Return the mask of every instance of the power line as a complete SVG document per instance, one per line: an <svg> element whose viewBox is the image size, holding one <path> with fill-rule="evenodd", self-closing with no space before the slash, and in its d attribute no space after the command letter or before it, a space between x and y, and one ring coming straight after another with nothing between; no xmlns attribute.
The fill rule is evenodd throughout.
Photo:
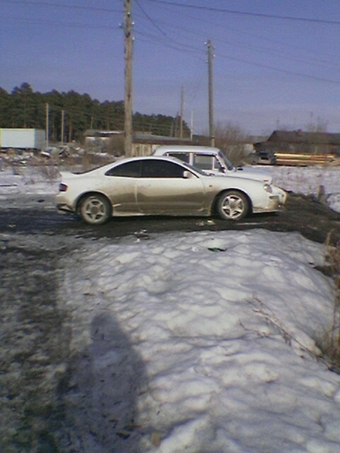
<svg viewBox="0 0 340 453"><path fill-rule="evenodd" d="M268 52L279 56L283 55L286 60L302 62L309 64L320 65L324 68L326 64L332 67L339 67L340 63L339 63L333 59L332 61L322 59L318 59L314 57L309 57L303 54L302 56L297 54L295 55L291 53L287 53L286 51L274 49L269 47L258 46L251 44L245 44L245 43L233 40L228 40L228 44L232 44L236 47L239 47L244 49L248 49L252 51L264 53L262 52ZM224 42L220 40L221 43L225 46Z"/></svg>
<svg viewBox="0 0 340 453"><path fill-rule="evenodd" d="M144 40L156 44L184 53L189 54L195 58L202 59L198 54L202 55L202 51L196 47L188 45L185 46L181 43L170 38L167 41L160 39L154 35L141 32L135 31L136 36L141 36L147 38ZM276 71L288 74L333 84L339 84L340 82L325 78L312 76L310 75L282 69L272 66L234 57L218 54L222 58L240 62L246 64ZM100 29L117 30L119 27L99 25L75 23L69 22L60 22L46 21L45 19L44 23L61 27L68 27ZM24 23L30 23L35 24L41 22L34 19L18 18L8 18L11 19L18 20ZM321 59L320 63L328 63Z"/></svg>
<svg viewBox="0 0 340 453"><path fill-rule="evenodd" d="M156 23L146 12L144 9L140 4L138 0L135 0L136 4L137 4L144 15L152 24L159 32L165 36L166 36L166 34Z"/></svg>
<svg viewBox="0 0 340 453"><path fill-rule="evenodd" d="M97 25L86 23L67 22L63 21L64 22L58 21L59 22L44 19L43 23L40 19L29 18L17 17L6 17L5 20L12 20L23 23L28 24L32 24L41 26L52 25L56 27L67 28L78 28L95 29L116 30L121 28L117 25L118 26L101 25ZM2 16L0 20L5 19Z"/></svg>
<svg viewBox="0 0 340 453"><path fill-rule="evenodd" d="M164 45L164 46L181 52L190 54L194 56L194 52L201 52L200 49L190 46L184 46L188 48L186 50L181 43L170 38L163 31L156 27L162 34L168 38L168 41L159 40L159 38L153 35L136 31L136 36L143 36L150 39L144 40L147 42L151 42L154 44ZM59 28L76 28L95 29L118 30L119 26L100 25L96 25L88 23L64 22L57 22L49 20L44 20L43 25L52 25ZM297 56L295 57L290 57L286 54L284 54L285 58L294 61L298 59L299 63L302 60L314 62L316 64L329 64L335 67L339 66L339 63L327 61L328 60L319 60L315 58L309 58L304 55L302 58ZM41 24L41 20L30 18L10 17L6 17L6 20L13 20L28 24ZM243 44L236 41L228 41L228 42L240 47L251 49L257 49L261 51L264 49L251 45ZM274 49L267 48L265 50L279 55L283 53ZM169 44L172 40L173 45Z"/></svg>
<svg viewBox="0 0 340 453"><path fill-rule="evenodd" d="M11 5L18 4L28 5L43 6L55 7L73 9L83 10L90 11L95 11L109 13L122 13L123 9L115 9L103 8L88 6L83 6L73 5L51 2L38 1L28 0L27 1L21 0L0 0L4 3L10 3Z"/></svg>
<svg viewBox="0 0 340 453"><path fill-rule="evenodd" d="M291 16L285 16L269 14L261 13L255 13L238 11L220 8L216 8L210 7L193 5L168 1L158 0L148 0L149 2L169 5L186 8L190 8L198 10L202 10L215 12L231 14L246 16L259 17L274 19L296 21L308 22L315 23L319 23L335 25L340 25L340 21L328 20L310 18L306 18Z"/></svg>
<svg viewBox="0 0 340 453"><path fill-rule="evenodd" d="M273 66L261 64L261 63L250 62L242 59L224 55L219 54L220 57L228 60L232 60L241 62L246 64L255 66L280 72L291 75L293 75L318 81L324 82L335 85L339 85L340 81L337 81L320 77L318 77L306 74L299 73L297 72L273 67Z"/></svg>
<svg viewBox="0 0 340 453"><path fill-rule="evenodd" d="M273 19L295 21L335 25L340 25L340 21L321 19L297 17L298 16L288 16L260 13L249 12L225 9L226 8L219 8L187 4L161 0L146 0L152 3L156 3L178 7L222 13L245 16L260 17ZM64 8L93 11L116 13L122 13L122 9L98 8L100 7L84 6L74 5L51 2L28 0L2 0L2 3L19 4L27 5L46 6ZM147 14L137 0L136 2L140 8L155 26L155 23Z"/></svg>
<svg viewBox="0 0 340 453"><path fill-rule="evenodd" d="M191 45L184 44L172 38L158 26L159 21L156 22L145 10L141 5L141 1L135 0L144 17L153 24L154 28L161 34L161 38L157 36L143 32L136 31L137 36L144 37L152 43L173 49L182 53L190 54L193 57L201 59L203 50ZM311 22L315 22L340 25L339 21L326 21L319 19L308 19L299 17L283 16L235 11L227 9L178 3L178 2L159 0L149 0L150 3L200 10L211 11L217 13L237 14L239 15L260 17ZM3 3L30 5L67 8L82 10L114 13L119 12L121 14L122 10L84 6L71 5L64 3L48 2L36 0L2 0ZM256 62L224 55L220 55L221 58L237 61L248 65L255 66L291 75L293 75L335 85L339 85L339 81L332 80L327 78L314 76L276 67L271 65L267 65ZM93 28L112 29L117 29L118 27L99 25L65 22L53 23L57 26ZM176 28L185 33L194 33L190 28L186 29L174 26L169 30ZM22 20L18 18L14 20L30 21L35 24L37 20L27 18ZM266 49L268 51L274 52L274 50ZM52 20L47 22L53 24Z"/></svg>
<svg viewBox="0 0 340 453"><path fill-rule="evenodd" d="M137 29L135 32L136 37L141 36L149 39L149 43L150 42L157 45L162 45L165 47L167 47L183 53L187 53L193 55L197 54L198 52L201 53L201 50L196 47L188 45L184 45L176 40L160 38L154 35L143 32L139 32Z"/></svg>
<svg viewBox="0 0 340 453"><path fill-rule="evenodd" d="M325 63L334 67L338 66L338 64L334 63L334 58L338 58L330 54L326 54L326 52L323 52L323 57L328 56L333 59L332 61L328 61L324 58L320 59L313 57L307 57L304 51L303 57L296 56L295 59L298 58L299 62L303 60L308 63L308 59L312 63L320 64L324 65ZM293 46L289 44L285 44L282 40L280 41L273 39L268 37L264 38L256 34L238 30L238 29L228 27L228 30L237 33L246 35L260 39L275 43L280 43L280 45L289 46L290 48L297 47L301 51L305 50L300 46ZM280 51L276 49L265 48L248 44L243 44L236 41L232 41L228 40L227 43L232 43L237 46L250 49L254 48L256 50L268 51L279 55L283 55L285 58L292 59L288 57L286 52ZM180 28L176 26L176 24L171 24L164 21L158 21L159 24L163 24L163 28L167 27L176 33L176 37L178 37L180 32L193 35L197 38L197 33L193 32L194 28L192 26L187 29ZM191 20L195 20L202 21L206 24L209 23L216 27L223 27L225 30L225 25L222 26L220 23L213 22L206 17L202 18L197 17L189 15L185 15ZM215 41L218 41L225 45L225 42L218 38L214 38ZM202 40L206 40L206 34L203 34ZM167 2L163 4L169 4ZM179 32L175 31L179 29Z"/></svg>
<svg viewBox="0 0 340 453"><path fill-rule="evenodd" d="M227 58L230 60L238 61L246 64L272 70L283 73L293 75L327 83L334 84L339 84L340 82L336 81L326 78L322 77L318 77L307 74L297 72L283 69L277 67L254 62L248 60L237 58L230 57L226 57L219 55L223 58ZM190 5L183 4L179 4L174 2L165 2L161 0L148 0L154 3L159 3L168 5L172 5L188 7L196 9L204 10L208 9L214 11L228 11L230 10L219 9L207 7L201 7ZM313 61L316 64L320 64L331 63L324 60L318 60L314 58ZM276 50L266 49L268 51L274 52L278 54L284 53ZM178 50L183 52L182 44L178 43ZM338 65L333 62L332 63L333 67ZM192 32L190 28L190 30L185 30L185 32ZM285 58L292 59L288 57L285 53ZM247 46L250 50L253 46L248 46ZM168 43L163 43L164 45L168 46ZM302 59L306 60L305 55ZM301 58L298 59L301 61Z"/></svg>

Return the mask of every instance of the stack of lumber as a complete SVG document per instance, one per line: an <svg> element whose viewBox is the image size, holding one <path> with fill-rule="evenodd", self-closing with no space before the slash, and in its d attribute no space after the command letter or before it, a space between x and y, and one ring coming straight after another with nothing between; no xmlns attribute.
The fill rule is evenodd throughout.
<svg viewBox="0 0 340 453"><path fill-rule="evenodd" d="M322 165L328 165L333 163L336 159L333 154L307 154L285 153L275 153L276 157L276 165L295 166L301 166Z"/></svg>

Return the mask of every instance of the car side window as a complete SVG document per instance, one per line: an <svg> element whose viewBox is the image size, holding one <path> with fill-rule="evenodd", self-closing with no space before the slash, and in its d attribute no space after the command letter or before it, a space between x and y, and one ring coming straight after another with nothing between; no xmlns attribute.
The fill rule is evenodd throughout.
<svg viewBox="0 0 340 453"><path fill-rule="evenodd" d="M137 160L138 161L126 162L128 163L123 163L120 165L113 167L105 173L106 176L127 177L140 177L141 173L141 161Z"/></svg>
<svg viewBox="0 0 340 453"><path fill-rule="evenodd" d="M146 160L142 162L142 178L183 178L183 174L185 169L180 165L173 162L169 162L160 160L153 160L149 159L151 160Z"/></svg>
<svg viewBox="0 0 340 453"><path fill-rule="evenodd" d="M190 155L191 154L187 153L168 152L167 154L168 156L177 158L184 162L189 163L190 163Z"/></svg>
<svg viewBox="0 0 340 453"><path fill-rule="evenodd" d="M195 155L194 157L194 161L193 165L198 168L202 170L212 170L214 167L214 156L204 155Z"/></svg>

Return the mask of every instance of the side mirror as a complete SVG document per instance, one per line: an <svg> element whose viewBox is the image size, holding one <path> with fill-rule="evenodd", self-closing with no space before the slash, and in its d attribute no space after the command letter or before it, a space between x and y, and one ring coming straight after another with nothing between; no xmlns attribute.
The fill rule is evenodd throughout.
<svg viewBox="0 0 340 453"><path fill-rule="evenodd" d="M183 179L191 179L193 175L192 174L190 171L186 170L183 172Z"/></svg>

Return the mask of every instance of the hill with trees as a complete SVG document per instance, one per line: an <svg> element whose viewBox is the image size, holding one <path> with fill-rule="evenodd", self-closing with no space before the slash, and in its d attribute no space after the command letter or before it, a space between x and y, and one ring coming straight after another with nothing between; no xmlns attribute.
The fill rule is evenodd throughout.
<svg viewBox="0 0 340 453"><path fill-rule="evenodd" d="M48 103L49 134L51 141L61 141L61 134L62 112L64 112L64 141L81 140L84 132L88 129L107 130L124 130L124 101L107 101L101 102L96 99L92 99L89 94L80 94L72 90L68 92L59 92L55 90L45 93L35 92L31 86L25 82L19 87L14 87L11 93L0 87L0 128L29 128L46 129L46 107ZM147 132L155 135L172 136L179 136L180 124L180 118L162 115L146 115L136 112L133 116L133 130L141 132ZM183 122L183 136L187 138L190 134L189 127Z"/></svg>

